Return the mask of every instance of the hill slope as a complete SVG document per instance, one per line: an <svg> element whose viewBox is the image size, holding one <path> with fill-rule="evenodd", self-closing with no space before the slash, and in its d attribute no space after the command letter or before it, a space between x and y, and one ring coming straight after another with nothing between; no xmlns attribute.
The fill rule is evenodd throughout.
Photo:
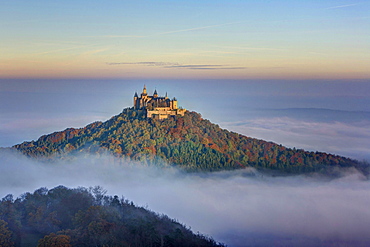
<svg viewBox="0 0 370 247"><path fill-rule="evenodd" d="M52 189L41 188L32 193L25 193L15 200L10 194L0 200L0 242L1 246L90 246L185 246L225 246L217 243L212 239L199 234L195 234L188 228L164 215L159 215L142 207L136 206L127 199L105 195L106 191L99 186L87 189L82 187L75 189L70 189L63 186L59 186Z"/></svg>
<svg viewBox="0 0 370 247"><path fill-rule="evenodd" d="M62 131L42 136L36 141L26 142L12 147L28 155L34 157L62 158L69 154L84 152L101 153L107 150L117 156L128 157L149 164L163 164L163 161L191 171L211 171L236 169L250 166L263 169L271 169L289 173L301 173L322 171L332 167L355 167L362 170L362 163L348 158L317 152L307 152L303 150L290 149L274 143L247 137L221 128L207 120L203 119L200 114L193 112L187 112L184 117L179 117L162 120L147 119L143 111L126 108L122 113L105 122L96 122L79 129L70 128Z"/></svg>

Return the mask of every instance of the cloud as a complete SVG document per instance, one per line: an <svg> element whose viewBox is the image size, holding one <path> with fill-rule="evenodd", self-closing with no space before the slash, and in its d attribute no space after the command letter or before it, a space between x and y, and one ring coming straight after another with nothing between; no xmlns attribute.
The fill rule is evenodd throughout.
<svg viewBox="0 0 370 247"><path fill-rule="evenodd" d="M199 30L214 28L224 26L232 25L237 24L244 23L247 21L239 21L235 22L232 22L220 24L197 27L194 27L192 28L175 30L162 32L156 33L149 35L113 35L93 36L84 36L87 37L92 37L97 38L95 37L108 38L145 38L149 37L158 36L176 33L187 32Z"/></svg>
<svg viewBox="0 0 370 247"><path fill-rule="evenodd" d="M267 52L275 51L277 52L286 51L286 49L277 48L269 47L248 47L230 46L214 46L212 47L224 48L238 50L256 51L269 51Z"/></svg>
<svg viewBox="0 0 370 247"><path fill-rule="evenodd" d="M107 65L135 65L152 66L173 69L171 68L180 69L185 69L202 70L200 69L209 70L213 70L232 69L247 69L247 67L235 67L227 65L223 65L199 64L184 64L169 62L136 62L132 63L124 62L120 62L116 63L114 62L112 63L107 63Z"/></svg>
<svg viewBox="0 0 370 247"><path fill-rule="evenodd" d="M164 32L153 34L154 35L149 35L149 37L151 36L155 36L169 34L182 32L186 32L198 30L213 28L218 27L224 26L238 24L247 22L245 21L239 21L237 22L232 22L220 24L205 26L192 28L186 29L176 30Z"/></svg>
<svg viewBox="0 0 370 247"><path fill-rule="evenodd" d="M361 4L359 3L355 3L357 4L354 4L340 5L326 8L327 9L333 9L344 8L356 6Z"/></svg>
<svg viewBox="0 0 370 247"><path fill-rule="evenodd" d="M248 67L230 67L227 65L174 65L170 66L164 66L164 68L179 68L192 69L196 70L200 69L207 70L213 70L230 69L245 69Z"/></svg>
<svg viewBox="0 0 370 247"><path fill-rule="evenodd" d="M168 66L174 66L179 65L178 63L164 62L136 62L132 63L124 62L119 62L117 63L106 63L109 65L137 65L154 66L161 66L159 67Z"/></svg>
<svg viewBox="0 0 370 247"><path fill-rule="evenodd" d="M122 195L140 205L147 205L151 210L168 215L191 227L193 231L199 231L227 244L232 247L243 246L363 246L370 244L368 226L370 222L370 182L354 170L343 172L343 178L328 181L313 177L309 178L300 176L290 177L271 177L261 174L250 168L244 170L202 174L186 174L176 169L163 165L168 168L147 167L135 162L118 159L108 155L92 155L82 154L71 159L50 164L36 161L15 153L2 150L0 154L1 171L0 176L0 198L11 192L17 196L21 193L34 190L42 186L50 188L60 185L71 187L101 185L112 195Z"/></svg>
<svg viewBox="0 0 370 247"><path fill-rule="evenodd" d="M286 146L291 147L302 148L311 151L322 151L344 156L348 156L357 159L370 159L370 121L365 120L350 122L333 121L329 122L323 122L315 120L306 120L287 117L262 117L234 122L225 122L221 124L225 128L233 130L248 136L284 144Z"/></svg>
<svg viewBox="0 0 370 247"><path fill-rule="evenodd" d="M101 36L84 36L82 37L97 38L142 38L146 36L132 35L103 35Z"/></svg>
<svg viewBox="0 0 370 247"><path fill-rule="evenodd" d="M98 53L104 52L110 49L111 48L101 48L103 49L98 49L87 51L81 54L84 55L92 55Z"/></svg>
<svg viewBox="0 0 370 247"><path fill-rule="evenodd" d="M0 147L9 147L21 143L26 140L37 140L38 138L46 133L51 133L55 131L60 131L66 129L66 126L76 128L80 128L95 121L103 121L109 118L109 113L103 112L93 112L88 115L82 115L77 118L72 116L68 116L48 117L41 116L37 114L15 114L15 116L2 116L2 120L0 126Z"/></svg>
<svg viewBox="0 0 370 247"><path fill-rule="evenodd" d="M47 54L56 53L72 50L79 49L87 47L88 46L83 45L85 46L79 46L68 48L58 49L46 51L38 53L34 53L33 55L42 55Z"/></svg>

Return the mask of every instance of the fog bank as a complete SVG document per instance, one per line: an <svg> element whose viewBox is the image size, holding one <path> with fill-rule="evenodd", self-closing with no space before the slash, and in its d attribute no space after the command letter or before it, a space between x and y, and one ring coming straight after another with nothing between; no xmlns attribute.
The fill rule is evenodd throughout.
<svg viewBox="0 0 370 247"><path fill-rule="evenodd" d="M286 109L284 110L270 110L256 111L254 117L246 117L237 121L227 121L220 123L223 127L254 138L275 142L284 146L292 148L294 147L311 151L320 151L348 157L359 160L370 160L370 112L341 111L337 111L325 109Z"/></svg>
<svg viewBox="0 0 370 247"><path fill-rule="evenodd" d="M17 153L5 151L0 151L1 172L0 177L0 198L10 193L18 196L22 193L43 187L52 188L59 185L70 187L101 185L108 190L108 194L123 196L139 205L147 205L149 209L170 216L191 227L194 232L199 231L231 246L353 246L370 245L369 227L370 223L370 182L357 171L346 171L342 178L331 180L314 177L309 178L301 176L287 177L271 177L257 172L252 168L237 171L200 174L187 174L168 166L164 168L146 167L134 162L117 159L108 155L82 155L71 160L54 163L44 163L27 158Z"/></svg>

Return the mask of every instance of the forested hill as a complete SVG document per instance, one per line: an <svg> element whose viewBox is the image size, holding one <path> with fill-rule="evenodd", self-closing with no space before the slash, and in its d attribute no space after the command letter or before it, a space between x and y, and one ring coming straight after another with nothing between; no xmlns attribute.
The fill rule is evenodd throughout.
<svg viewBox="0 0 370 247"><path fill-rule="evenodd" d="M163 120L147 119L144 112L130 108L125 108L122 113L105 122L95 122L79 129L70 128L63 131L42 136L36 141L26 142L12 147L31 157L63 158L68 154L74 154L82 152L99 153L112 152L115 156L126 157L149 164L161 164L166 163L180 167L190 171L207 171L228 170L249 167L253 167L261 169L270 169L290 173L304 173L325 171L332 167L355 167L363 171L363 163L347 158L320 152L309 152L299 149L291 149L274 143L247 137L221 128L207 120L203 119L200 114L193 112L187 112L184 117L171 118Z"/></svg>
<svg viewBox="0 0 370 247"><path fill-rule="evenodd" d="M225 246L200 234L195 234L188 228L164 215L157 214L145 208L137 206L133 203L122 197L106 195L106 191L99 186L87 189L82 187L75 189L59 186L52 189L41 188L32 193L26 192L16 199L10 194L0 200L0 247L27 247L31 246L44 247L54 246L59 247L67 247L76 246L80 247L91 246L153 246L186 247L193 246L208 247Z"/></svg>

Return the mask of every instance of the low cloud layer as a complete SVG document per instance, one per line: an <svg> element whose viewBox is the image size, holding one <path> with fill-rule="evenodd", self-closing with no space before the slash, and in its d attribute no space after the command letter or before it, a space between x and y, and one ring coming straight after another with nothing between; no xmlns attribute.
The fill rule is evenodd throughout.
<svg viewBox="0 0 370 247"><path fill-rule="evenodd" d="M337 121L331 122L326 122L302 120L288 117L264 117L260 118L256 118L243 121L233 122L226 122L221 125L224 127L236 131L245 135L257 138L276 142L285 146L291 147L302 148L311 151L321 151L363 160L361 159L370 160L370 121L364 120L353 122L341 122Z"/></svg>
<svg viewBox="0 0 370 247"><path fill-rule="evenodd" d="M173 168L165 168L145 167L137 163L117 159L108 155L97 156L83 155L72 160L49 164L32 160L13 152L1 151L0 156L1 171L0 176L0 198L11 192L17 196L26 191L33 191L40 187L52 188L59 185L64 185L69 187L102 185L112 195L122 195L140 205L147 205L151 210L168 215L191 227L193 231L199 231L231 246L310 246L314 245L337 246L370 245L368 230L370 223L370 182L356 171L347 171L341 179L327 180L321 178L291 177L271 177L258 173L253 169L205 174L185 174Z"/></svg>
<svg viewBox="0 0 370 247"><path fill-rule="evenodd" d="M124 62L114 62L110 63L106 63L109 65L133 65L152 66L166 68L184 69L203 70L218 70L223 69L221 70L228 69L245 69L248 67L234 67L229 65L209 64L184 64L168 62L136 62L132 63Z"/></svg>

